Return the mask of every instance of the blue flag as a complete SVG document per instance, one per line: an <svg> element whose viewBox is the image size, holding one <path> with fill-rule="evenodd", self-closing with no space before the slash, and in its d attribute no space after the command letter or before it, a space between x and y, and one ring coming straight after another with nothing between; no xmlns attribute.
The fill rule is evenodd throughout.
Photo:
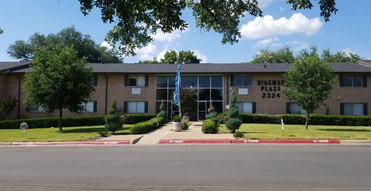
<svg viewBox="0 0 371 191"><path fill-rule="evenodd" d="M180 75L181 65L178 65L176 78L175 79L175 87L174 96L173 101L174 99L174 105L179 106L180 106L180 81L181 83Z"/></svg>

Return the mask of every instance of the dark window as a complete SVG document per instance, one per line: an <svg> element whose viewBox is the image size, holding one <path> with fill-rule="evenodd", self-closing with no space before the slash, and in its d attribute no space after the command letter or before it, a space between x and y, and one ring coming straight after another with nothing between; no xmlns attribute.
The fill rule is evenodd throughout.
<svg viewBox="0 0 371 191"><path fill-rule="evenodd" d="M367 104L365 103L341 103L340 106L341 107L340 111L341 115L357 115L355 116L367 115Z"/></svg>
<svg viewBox="0 0 371 191"><path fill-rule="evenodd" d="M167 78L169 77L157 77L157 87L167 87Z"/></svg>
<svg viewBox="0 0 371 191"><path fill-rule="evenodd" d="M222 79L224 79L220 76L212 76L211 79L211 87L223 87L223 84Z"/></svg>
<svg viewBox="0 0 371 191"><path fill-rule="evenodd" d="M340 86L343 87L367 87L367 80L366 76L362 75L340 75Z"/></svg>
<svg viewBox="0 0 371 191"><path fill-rule="evenodd" d="M199 85L200 87L209 88L210 86L210 78L209 76L205 77L207 76L201 76L203 77L199 77Z"/></svg>
<svg viewBox="0 0 371 191"><path fill-rule="evenodd" d="M252 86L252 80L251 76L245 76L239 75L235 75L234 78L234 86Z"/></svg>

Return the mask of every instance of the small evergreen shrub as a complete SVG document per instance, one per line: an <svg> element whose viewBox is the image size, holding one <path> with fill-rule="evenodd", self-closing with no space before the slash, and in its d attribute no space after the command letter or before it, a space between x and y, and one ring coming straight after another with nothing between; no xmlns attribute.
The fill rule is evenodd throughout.
<svg viewBox="0 0 371 191"><path fill-rule="evenodd" d="M228 129L233 133L237 132L235 131L238 130L242 123L243 122L239 119L237 118L231 118L225 123L227 124L225 124Z"/></svg>
<svg viewBox="0 0 371 191"><path fill-rule="evenodd" d="M117 114L110 114L105 116L105 128L109 131L111 131L114 135L114 133L122 128L122 124L123 125L119 115Z"/></svg>
<svg viewBox="0 0 371 191"><path fill-rule="evenodd" d="M180 116L178 115L174 115L173 120L175 122L180 122L181 120Z"/></svg>
<svg viewBox="0 0 371 191"><path fill-rule="evenodd" d="M214 134L218 133L219 129L218 127L213 120L205 120L204 122L203 120L202 127L202 132L206 134Z"/></svg>
<svg viewBox="0 0 371 191"><path fill-rule="evenodd" d="M222 124L226 124L225 123L228 119L228 114L226 113L221 113L217 115L217 117L218 121Z"/></svg>
<svg viewBox="0 0 371 191"><path fill-rule="evenodd" d="M156 114L127 114L122 117L122 122L125 124L135 124L141 122L147 121L157 116Z"/></svg>
<svg viewBox="0 0 371 191"><path fill-rule="evenodd" d="M237 130L234 134L234 137L237 138L244 138L244 134L242 132L238 131Z"/></svg>
<svg viewBox="0 0 371 191"><path fill-rule="evenodd" d="M209 113L206 115L206 119L217 118L217 112L213 112Z"/></svg>

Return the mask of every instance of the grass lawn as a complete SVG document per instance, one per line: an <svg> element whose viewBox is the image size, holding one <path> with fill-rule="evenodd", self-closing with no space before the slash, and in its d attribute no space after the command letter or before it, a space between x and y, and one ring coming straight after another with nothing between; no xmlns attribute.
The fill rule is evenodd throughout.
<svg viewBox="0 0 371 191"><path fill-rule="evenodd" d="M352 140L371 140L371 127L361 126L329 126L313 125L309 125L309 129L307 130L304 129L304 125L285 125L284 128L284 135L283 135L280 124L242 124L239 131L243 132L246 139L329 139ZM221 133L228 133L229 131L222 123L219 128Z"/></svg>
<svg viewBox="0 0 371 191"><path fill-rule="evenodd" d="M101 136L97 133L104 130L104 126L89 126L85 127L64 127L62 133L58 132L58 128L31 128L25 133L21 133L21 131L17 129L0 129L0 142L45 142L80 141L84 141L93 140ZM123 128L114 134L129 134L130 129L132 125L124 124Z"/></svg>

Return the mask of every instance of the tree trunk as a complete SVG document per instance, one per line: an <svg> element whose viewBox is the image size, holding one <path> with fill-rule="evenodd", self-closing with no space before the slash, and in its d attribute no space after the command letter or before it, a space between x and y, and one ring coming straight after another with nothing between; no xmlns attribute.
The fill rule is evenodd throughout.
<svg viewBox="0 0 371 191"><path fill-rule="evenodd" d="M309 114L308 112L305 117L305 130L308 130Z"/></svg>
<svg viewBox="0 0 371 191"><path fill-rule="evenodd" d="M62 132L63 131L62 126L62 108L60 108L59 111L59 132Z"/></svg>

